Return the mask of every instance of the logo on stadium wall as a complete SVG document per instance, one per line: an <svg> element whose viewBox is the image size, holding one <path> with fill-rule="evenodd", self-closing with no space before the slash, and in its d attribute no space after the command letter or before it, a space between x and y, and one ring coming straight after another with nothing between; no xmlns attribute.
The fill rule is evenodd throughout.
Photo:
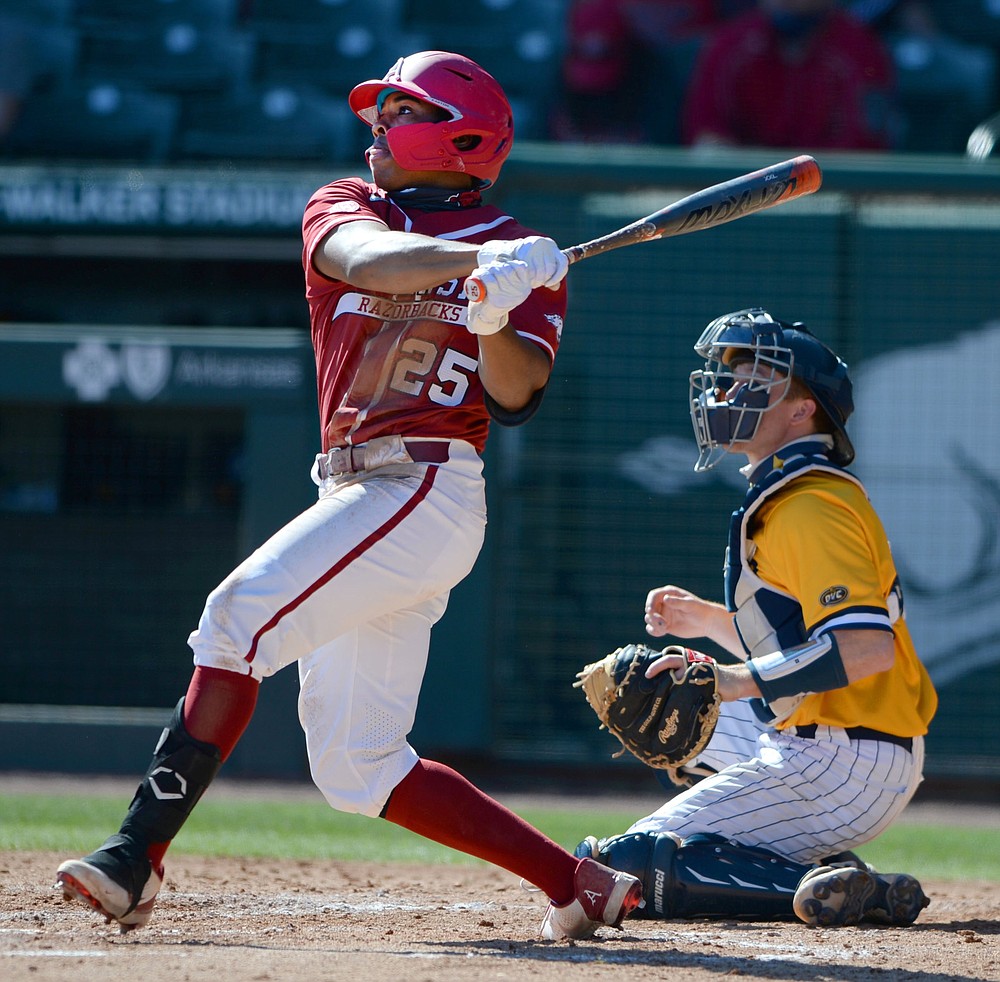
<svg viewBox="0 0 1000 982"><path fill-rule="evenodd" d="M63 360L63 379L68 386L76 391L81 401L94 402L103 401L113 387L120 383L121 376L120 363L117 355L101 338L85 338L80 340L77 346L65 353Z"/></svg>
<svg viewBox="0 0 1000 982"><path fill-rule="evenodd" d="M147 401L162 391L170 377L172 362L172 353L168 346L160 344L143 344L123 344L121 351L121 362L123 381L130 392L140 400Z"/></svg>
<svg viewBox="0 0 1000 982"><path fill-rule="evenodd" d="M75 391L83 402L104 402L112 389L122 384L139 400L148 401L157 395L167 383L171 374L172 358L170 347L162 344L126 343L117 352L102 338L85 338L65 354L63 360L63 381Z"/></svg>
<svg viewBox="0 0 1000 982"><path fill-rule="evenodd" d="M864 483L884 523L906 598L905 616L919 654L938 686L1000 661L1000 605L995 601L1000 594L1000 444L989 436L991 423L1000 417L1000 388L992 382L990 369L1000 357L1000 320L936 345L896 349L861 363L853 372L856 412L847 425L859 455L853 469Z"/></svg>

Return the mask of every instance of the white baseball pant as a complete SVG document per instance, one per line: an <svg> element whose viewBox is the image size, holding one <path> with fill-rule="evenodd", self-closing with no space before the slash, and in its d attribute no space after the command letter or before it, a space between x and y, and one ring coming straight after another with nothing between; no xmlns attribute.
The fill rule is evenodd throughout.
<svg viewBox="0 0 1000 982"><path fill-rule="evenodd" d="M196 665L227 669L264 679L297 660L300 677L299 711L313 780L334 809L377 816L393 789L419 759L407 742L427 661L431 626L444 614L450 590L471 571L483 542L486 514L483 462L469 443L451 440L446 463L392 462L363 471L324 478L313 472L320 489L318 502L282 528L234 570L209 597L197 629L189 638ZM391 453L377 455L398 462L400 439L389 437Z"/></svg>

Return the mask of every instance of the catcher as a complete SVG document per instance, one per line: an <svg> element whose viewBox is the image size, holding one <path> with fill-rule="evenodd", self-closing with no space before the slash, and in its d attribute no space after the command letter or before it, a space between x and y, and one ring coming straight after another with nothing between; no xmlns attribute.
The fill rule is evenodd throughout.
<svg viewBox="0 0 1000 982"><path fill-rule="evenodd" d="M852 386L844 362L801 324L783 323L758 307L725 315L711 322L694 348L706 365L691 375L691 416L700 453L695 470L708 470L728 452L746 454L749 492L732 519L726 558L724 606L669 584L649 591L645 608L646 630L652 637L707 638L739 660L725 665L677 644L656 652L642 645L628 646L583 669L578 682L604 725L635 755L686 788L619 836L581 841L576 854L634 874L643 881L645 905L633 917L798 918L810 925L911 924L928 902L916 878L876 872L850 851L880 834L901 814L922 779L924 736L937 705L936 693L916 653L904 618L901 588L885 532L860 483L847 469L855 454L844 425L853 409Z"/></svg>

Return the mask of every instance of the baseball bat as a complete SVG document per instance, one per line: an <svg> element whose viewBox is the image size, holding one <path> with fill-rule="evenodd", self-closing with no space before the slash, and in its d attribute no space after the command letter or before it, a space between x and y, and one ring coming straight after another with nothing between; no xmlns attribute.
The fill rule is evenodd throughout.
<svg viewBox="0 0 1000 982"><path fill-rule="evenodd" d="M822 172L816 160L808 155L800 155L695 192L647 216L603 236L562 250L570 264L625 246L712 228L759 212L818 190L822 182ZM470 301L477 302L485 298L486 292L482 282L470 276L466 281L465 290Z"/></svg>

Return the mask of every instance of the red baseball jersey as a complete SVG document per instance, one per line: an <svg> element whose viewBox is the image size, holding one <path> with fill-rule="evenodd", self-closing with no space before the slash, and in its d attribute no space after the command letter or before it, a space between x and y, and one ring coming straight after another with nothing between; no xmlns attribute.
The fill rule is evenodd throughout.
<svg viewBox="0 0 1000 982"><path fill-rule="evenodd" d="M538 235L495 207L484 205L445 211L404 210L374 185L357 178L338 180L319 189L308 202L303 219L303 262L316 363L323 448L360 444L377 437L391 435L463 439L483 452L490 419L478 370L478 338L466 330L467 300L461 278L418 293L399 294L367 290L325 277L314 268L312 259L320 243L330 231L345 221L376 220L395 230L473 243ZM555 290L536 288L525 302L509 313L516 332L540 347L552 361L557 351L566 307L565 281Z"/></svg>

